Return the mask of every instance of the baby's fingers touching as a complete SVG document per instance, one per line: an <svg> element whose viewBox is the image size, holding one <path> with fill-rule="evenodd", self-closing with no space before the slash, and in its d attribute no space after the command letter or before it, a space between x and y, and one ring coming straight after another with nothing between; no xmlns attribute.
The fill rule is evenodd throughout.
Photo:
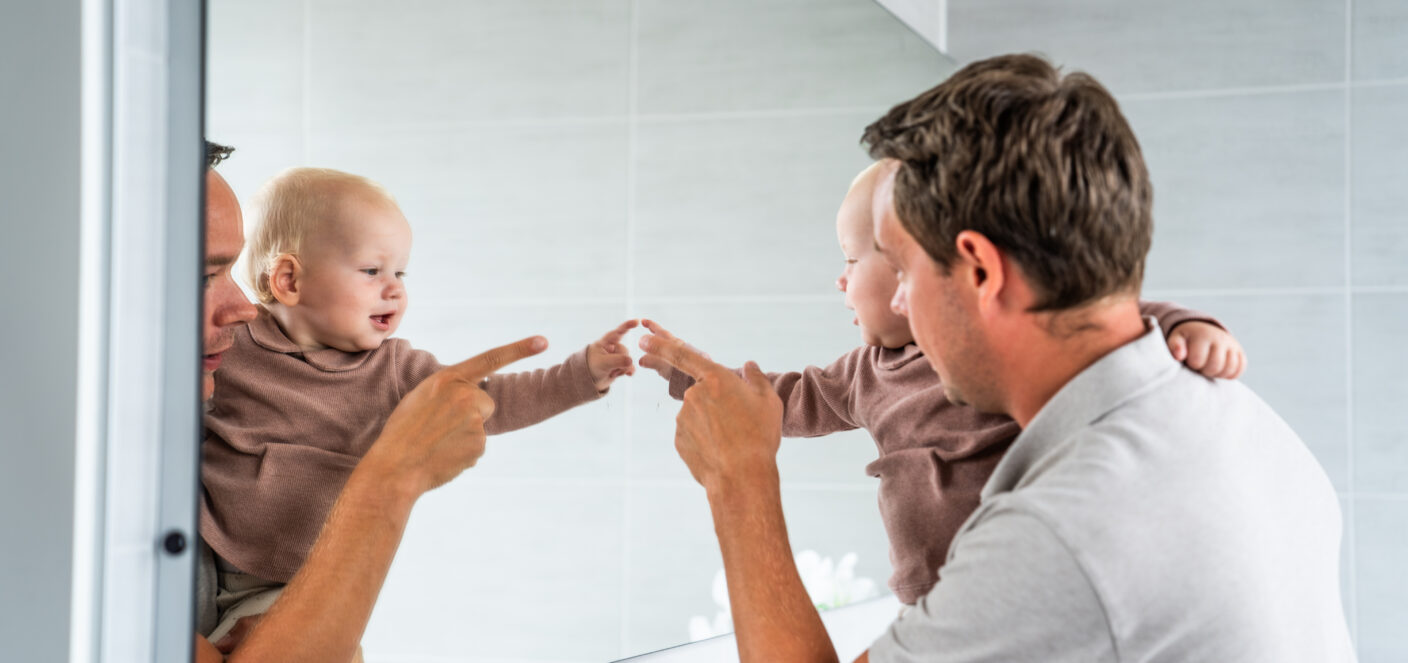
<svg viewBox="0 0 1408 663"><path fill-rule="evenodd" d="M599 341L606 352L614 354L623 349L620 343L620 341L625 334L640 324L640 320L630 319L622 323L615 328L605 334Z"/></svg>

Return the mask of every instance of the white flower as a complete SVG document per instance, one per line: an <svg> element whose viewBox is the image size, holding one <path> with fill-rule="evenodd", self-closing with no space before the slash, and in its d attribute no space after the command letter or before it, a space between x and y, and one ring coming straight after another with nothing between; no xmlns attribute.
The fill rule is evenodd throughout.
<svg viewBox="0 0 1408 663"><path fill-rule="evenodd" d="M845 554L837 566L829 557L823 557L811 550L805 550L795 556L794 561L809 597L818 610L829 610L877 596L876 585L870 578L855 578L854 569L859 556L853 552ZM732 632L733 628L724 570L720 569L715 575L712 584L712 596L719 609L711 621L702 616L691 617L688 625L691 641L696 641Z"/></svg>

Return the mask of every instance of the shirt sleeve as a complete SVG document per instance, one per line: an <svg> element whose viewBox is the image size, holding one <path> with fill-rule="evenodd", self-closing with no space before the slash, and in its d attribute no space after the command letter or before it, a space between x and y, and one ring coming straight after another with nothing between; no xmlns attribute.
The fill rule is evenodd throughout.
<svg viewBox="0 0 1408 663"><path fill-rule="evenodd" d="M765 374L784 404L782 434L786 437L815 437L858 428L853 412L851 395L862 354L866 349L862 347L852 351L825 368L810 366L799 372L771 373ZM682 399L685 391L694 384L694 379L676 369L671 374L669 391L673 398ZM734 370L741 376L741 370Z"/></svg>
<svg viewBox="0 0 1408 663"><path fill-rule="evenodd" d="M433 354L427 351L413 348L407 340L396 338L388 341L394 343L395 361L395 366L400 384L400 396L404 397L424 380L444 367Z"/></svg>
<svg viewBox="0 0 1408 663"><path fill-rule="evenodd" d="M1190 309L1185 308L1170 302L1160 302L1140 301L1140 311L1142 316L1151 316L1156 318L1163 333L1167 337L1178 324L1191 321L1207 322L1225 330L1225 326L1218 320L1211 315Z"/></svg>
<svg viewBox="0 0 1408 663"><path fill-rule="evenodd" d="M958 536L949 560L942 570L944 579L893 624L869 649L869 660L879 663L934 661L961 663L984 661L1074 663L1115 662L1115 652L1103 606L1083 570L1060 539L1039 517L1023 510L996 507Z"/></svg>
<svg viewBox="0 0 1408 663"><path fill-rule="evenodd" d="M587 350L585 347L560 364L545 369L509 374L494 374L480 384L496 404L494 413L485 423L485 432L492 435L510 432L538 423L579 405L600 398L604 393L597 390L587 362Z"/></svg>

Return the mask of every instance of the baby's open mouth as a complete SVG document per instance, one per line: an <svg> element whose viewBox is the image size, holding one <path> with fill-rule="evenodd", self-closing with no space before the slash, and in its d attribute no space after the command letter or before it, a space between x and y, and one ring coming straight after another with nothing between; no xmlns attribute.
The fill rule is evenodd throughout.
<svg viewBox="0 0 1408 663"><path fill-rule="evenodd" d="M394 314L389 313L370 316L373 321L378 327L385 328L389 328L389 322Z"/></svg>

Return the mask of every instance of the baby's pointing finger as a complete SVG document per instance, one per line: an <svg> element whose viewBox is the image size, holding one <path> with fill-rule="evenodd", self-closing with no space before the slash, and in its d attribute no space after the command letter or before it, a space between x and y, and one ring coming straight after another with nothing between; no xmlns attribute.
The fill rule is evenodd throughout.
<svg viewBox="0 0 1408 663"><path fill-rule="evenodd" d="M624 322L605 334L601 339L608 351L614 351L614 345L618 343L625 333L638 326L639 320L632 319Z"/></svg>

